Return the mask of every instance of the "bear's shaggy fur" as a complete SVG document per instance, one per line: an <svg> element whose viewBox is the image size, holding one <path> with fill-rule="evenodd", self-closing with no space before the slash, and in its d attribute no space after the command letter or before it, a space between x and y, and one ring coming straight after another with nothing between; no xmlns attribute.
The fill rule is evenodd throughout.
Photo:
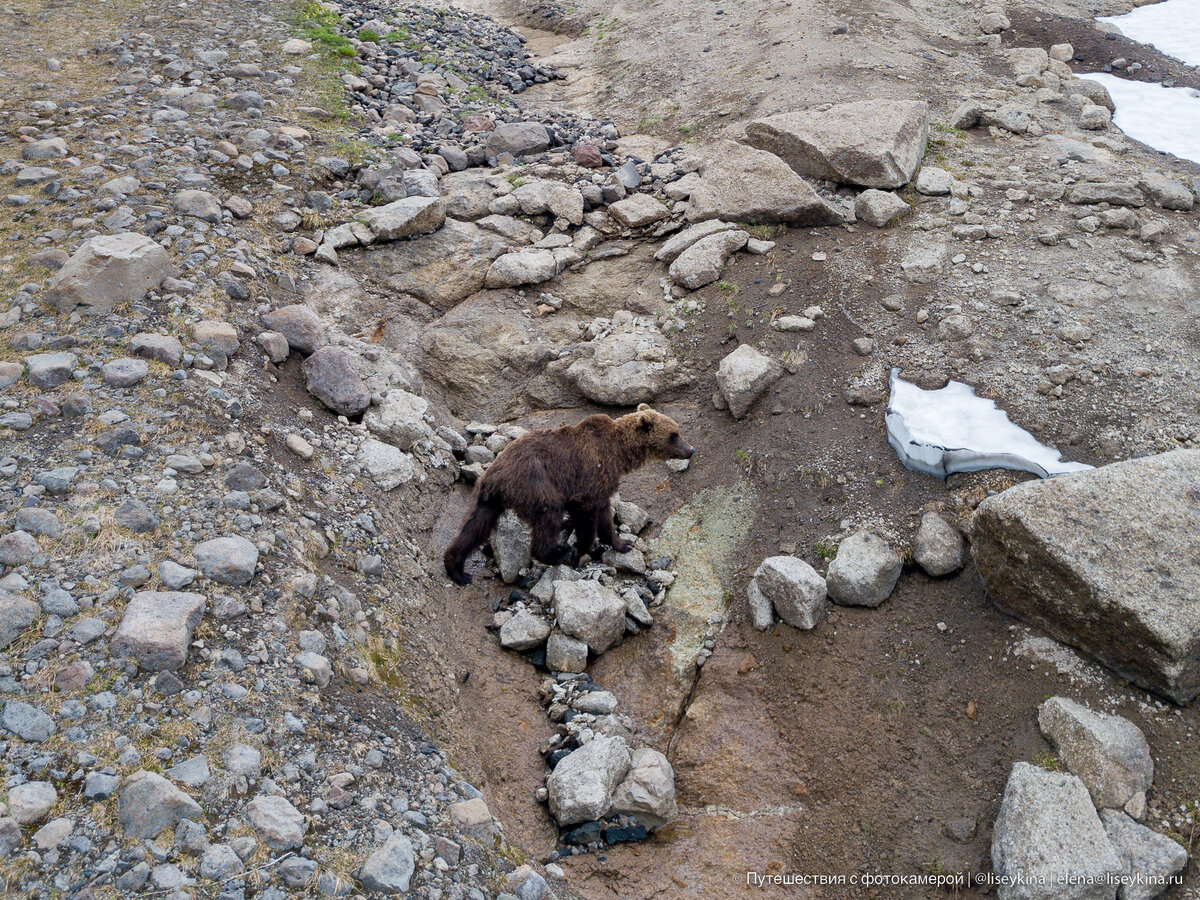
<svg viewBox="0 0 1200 900"><path fill-rule="evenodd" d="M565 560L570 549L558 542L566 515L577 537L576 550L581 554L590 552L596 539L623 553L633 546L617 537L610 502L621 476L652 460L691 458L695 450L681 438L676 422L642 403L636 412L615 419L603 414L589 416L576 425L532 432L516 440L503 449L476 486L472 504L457 538L444 554L445 570L454 581L463 586L472 580L463 567L469 555L486 541L502 513L510 508L532 529L532 558L551 566Z"/></svg>

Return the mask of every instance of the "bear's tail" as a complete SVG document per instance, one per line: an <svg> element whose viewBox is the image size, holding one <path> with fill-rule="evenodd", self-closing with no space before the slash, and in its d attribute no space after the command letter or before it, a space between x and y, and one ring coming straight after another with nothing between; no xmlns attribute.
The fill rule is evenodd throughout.
<svg viewBox="0 0 1200 900"><path fill-rule="evenodd" d="M465 518L457 538L444 553L444 563L447 573L454 582L460 585L470 584L471 578L465 571L465 563L471 553L486 541L503 511L503 506L494 500L486 501L477 493L470 511Z"/></svg>

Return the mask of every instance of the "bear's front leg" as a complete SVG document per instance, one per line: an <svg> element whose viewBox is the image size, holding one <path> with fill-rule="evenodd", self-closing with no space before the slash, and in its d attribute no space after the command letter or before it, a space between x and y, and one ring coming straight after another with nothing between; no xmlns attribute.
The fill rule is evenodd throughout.
<svg viewBox="0 0 1200 900"><path fill-rule="evenodd" d="M537 561L547 565L557 565L568 558L571 551L569 546L559 543L562 517L561 513L556 516L540 520L532 529L531 556Z"/></svg>
<svg viewBox="0 0 1200 900"><path fill-rule="evenodd" d="M602 508L598 510L596 523L601 542L610 545L615 552L624 553L633 549L633 543L619 538L617 534L610 503L606 502Z"/></svg>
<svg viewBox="0 0 1200 900"><path fill-rule="evenodd" d="M571 504L568 508L568 521L569 529L574 531L576 538L576 550L579 555L590 555L596 538L596 512L592 509Z"/></svg>

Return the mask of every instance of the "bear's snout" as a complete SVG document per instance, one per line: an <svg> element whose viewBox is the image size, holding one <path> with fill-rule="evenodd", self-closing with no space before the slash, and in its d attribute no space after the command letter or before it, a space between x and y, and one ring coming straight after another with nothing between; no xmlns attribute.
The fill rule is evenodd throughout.
<svg viewBox="0 0 1200 900"><path fill-rule="evenodd" d="M694 454L695 448L681 439L676 439L674 450L674 454L676 458L685 459L690 459Z"/></svg>

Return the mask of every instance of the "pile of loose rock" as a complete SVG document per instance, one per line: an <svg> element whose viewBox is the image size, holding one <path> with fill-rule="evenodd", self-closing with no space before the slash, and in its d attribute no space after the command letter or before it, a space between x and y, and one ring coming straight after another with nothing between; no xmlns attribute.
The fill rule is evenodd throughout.
<svg viewBox="0 0 1200 900"><path fill-rule="evenodd" d="M1013 765L993 833L992 860L996 876L1013 884L1030 885L1021 896L1036 898L1062 897L1063 884L1083 885L1076 896L1094 898L1135 897L1154 898L1172 885L1171 879L1187 864L1188 852L1178 843L1138 823L1146 814L1146 793L1152 785L1154 768L1149 746L1141 730L1124 718L1095 712L1065 697L1054 697L1043 703L1038 716L1043 735L1053 744L1067 772L1048 770L1021 761Z"/></svg>
<svg viewBox="0 0 1200 900"><path fill-rule="evenodd" d="M860 530L840 541L824 578L806 561L794 556L769 557L758 567L747 589L750 613L755 629L764 630L774 624L776 616L789 626L811 631L824 618L830 601L842 606L878 607L891 595L902 573L903 561L884 538L869 530ZM963 567L964 539L960 532L939 512L931 510L924 512L914 542L913 559L929 576L940 577L957 571Z"/></svg>
<svg viewBox="0 0 1200 900"><path fill-rule="evenodd" d="M551 853L551 862L563 853L576 853L617 843L640 840L675 816L674 772L663 753L639 745L637 728L630 719L617 713L618 697L598 686L586 672L588 663L623 640L654 625L652 608L661 605L674 578L667 559L645 560L643 542L636 536L650 520L643 510L618 498L614 505L623 532L636 546L624 553L606 550L600 559L576 569L561 565L543 569L530 563L528 531L510 513L501 520L489 543L502 580L525 585L499 600L493 623L502 647L523 654L535 666L549 672L540 689L550 719L558 729L541 750L551 770L538 794L562 830L563 850Z"/></svg>

